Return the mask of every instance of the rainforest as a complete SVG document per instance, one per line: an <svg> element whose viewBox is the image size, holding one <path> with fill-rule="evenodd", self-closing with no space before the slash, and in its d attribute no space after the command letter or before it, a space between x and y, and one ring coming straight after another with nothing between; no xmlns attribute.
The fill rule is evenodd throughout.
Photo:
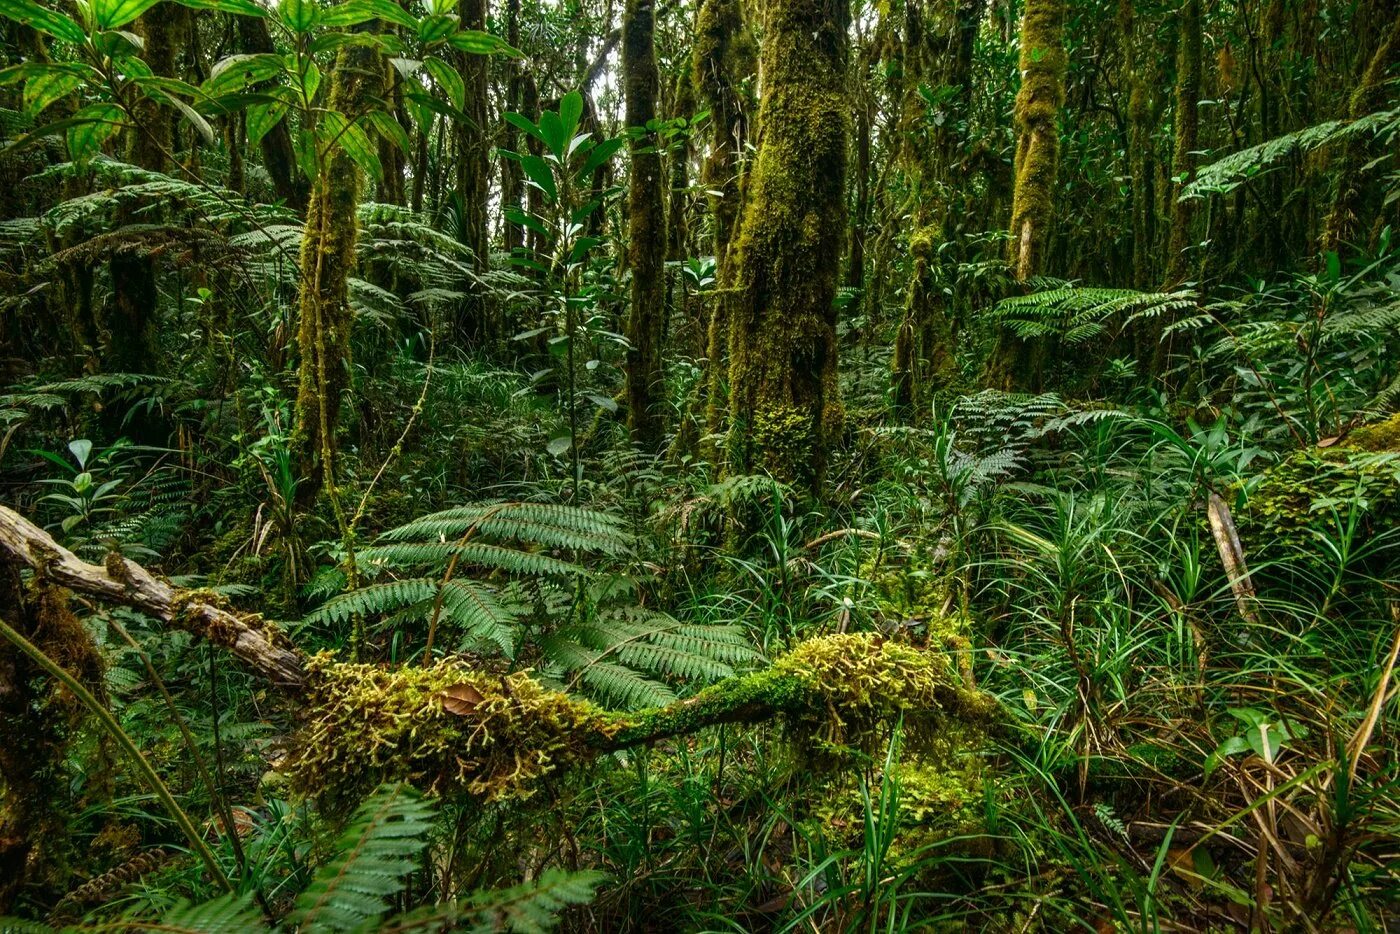
<svg viewBox="0 0 1400 934"><path fill-rule="evenodd" d="M0 0L0 932L1049 932L1387 932L1400 921L1400 2L1376 0Z"/></svg>

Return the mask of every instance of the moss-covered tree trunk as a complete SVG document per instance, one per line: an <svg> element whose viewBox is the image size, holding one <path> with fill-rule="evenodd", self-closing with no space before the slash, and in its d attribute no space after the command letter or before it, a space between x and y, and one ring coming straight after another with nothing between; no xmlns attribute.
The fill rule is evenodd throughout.
<svg viewBox="0 0 1400 934"><path fill-rule="evenodd" d="M737 240L731 245L734 289L730 309L730 448L732 469L739 472L767 471L776 477L817 493L823 483L828 452L839 436L842 413L838 387L834 300L845 228L845 181L851 110L846 84L849 12L846 0L767 0L761 59L760 147L749 179Z"/></svg>
<svg viewBox="0 0 1400 934"><path fill-rule="evenodd" d="M1016 278L1023 281L1041 272L1052 223L1059 154L1058 116L1064 103L1067 62L1064 45L1065 0L1027 0L1022 21L1020 41L1020 66L1022 81L1015 101L1014 118L1017 133L1012 210L1009 230L1011 237L1008 258Z"/></svg>
<svg viewBox="0 0 1400 934"><path fill-rule="evenodd" d="M504 211L522 209L523 173L517 160L503 157L499 162L501 195L503 214L503 245L508 252L524 245L525 226L504 216ZM522 106L523 86L520 63L512 57L506 60L507 78L505 112L519 112ZM518 48L520 39L519 21L520 13L520 0L506 0L506 23L507 41L513 48ZM511 123L502 120L501 133L501 148L508 152L516 152L519 144L519 130Z"/></svg>
<svg viewBox="0 0 1400 934"><path fill-rule="evenodd" d="M1371 159L1371 144L1368 137L1354 136L1347 141L1338 170L1334 199L1325 221L1319 245L1322 252L1335 251L1349 243L1356 243L1365 236L1364 216L1368 183L1373 174L1367 169ZM1360 77L1349 99L1347 117L1356 119L1383 109L1391 92L1387 80L1396 76L1393 72L1400 61L1400 6L1392 0L1383 0L1377 6L1388 10L1392 19Z"/></svg>
<svg viewBox="0 0 1400 934"><path fill-rule="evenodd" d="M1202 32L1200 0L1186 0L1180 12L1173 126L1174 134L1173 172L1175 179L1166 281L1169 286L1179 284L1188 277L1190 256L1188 252L1194 241L1193 228L1195 200L1181 200L1180 195L1185 185L1194 177L1195 153L1199 148L1199 102L1201 95L1202 65Z"/></svg>
<svg viewBox="0 0 1400 934"><path fill-rule="evenodd" d="M487 77L488 59L483 55L463 53L459 67L465 86L465 112L467 119L456 123L457 170L456 185L462 204L462 239L472 251L475 272L480 276L489 270L489 240L487 218L491 142L487 134ZM465 339L481 339L490 335L493 329L483 291L476 283L467 283L469 296L458 312L458 337ZM459 0L459 15L464 29L486 30L486 0Z"/></svg>
<svg viewBox="0 0 1400 934"><path fill-rule="evenodd" d="M1065 0L1027 0L1021 21L1020 56L1021 85L1015 98L1014 119L1017 136L1007 259L1014 277L1023 282L1042 272L1054 217L1054 202L1059 159L1059 115L1064 104L1067 61L1064 43ZM1033 387L1039 382L1037 353L1004 328L989 368L988 379L991 384L1007 388Z"/></svg>
<svg viewBox="0 0 1400 934"><path fill-rule="evenodd" d="M749 123L740 86L755 68L754 46L742 17L740 0L703 0L698 10L693 65L694 78L703 104L710 111L712 132L708 152L701 165L701 182L710 195L711 219L718 289L711 303L706 340L707 369L704 396L706 429L713 438L720 432L727 407L723 390L730 324L727 309L734 281L730 260L730 245L735 232L741 199L740 157L749 135Z"/></svg>
<svg viewBox="0 0 1400 934"><path fill-rule="evenodd" d="M296 452L302 480L296 495L302 508L308 507L331 477L342 396L349 383L351 318L346 281L354 264L358 201L361 189L359 168L344 150L335 146L329 153L311 194L300 252L301 285L298 327L298 393L296 403ZM383 92L383 67L378 50L362 45L345 45L337 52L327 104L330 110L349 115L364 113Z"/></svg>
<svg viewBox="0 0 1400 934"><path fill-rule="evenodd" d="M945 235L947 183L945 177L955 145L953 131L928 119L923 95L942 61L942 44L959 41L960 31L956 18L946 23L947 29L937 29L924 4L911 0L906 6L904 37L904 95L900 122L901 146L900 161L909 191L909 226L907 240L911 269L903 316L897 331L891 362L891 391L896 416L907 419L929 391L947 387L956 377L952 328L941 291L935 281L936 252ZM951 76L957 67L942 70Z"/></svg>
<svg viewBox="0 0 1400 934"><path fill-rule="evenodd" d="M1155 279L1154 268L1157 264L1155 170L1153 155L1152 127L1153 123L1152 60L1148 44L1141 40L1142 31L1134 0L1120 0L1118 20L1120 35L1121 75L1122 93L1126 94L1126 158L1132 216L1130 254L1131 273L1130 284L1137 288L1146 288Z"/></svg>
<svg viewBox="0 0 1400 934"><path fill-rule="evenodd" d="M629 428L634 442L649 450L659 447L664 425L658 402L664 387L662 367L662 343L665 320L665 260L667 241L662 164L656 135L646 129L656 118L659 80L655 57L653 0L628 0L625 12L622 58L626 103L626 122L635 134L629 141L630 167L628 191L629 238L628 255L631 277L631 302L627 326L626 389Z"/></svg>

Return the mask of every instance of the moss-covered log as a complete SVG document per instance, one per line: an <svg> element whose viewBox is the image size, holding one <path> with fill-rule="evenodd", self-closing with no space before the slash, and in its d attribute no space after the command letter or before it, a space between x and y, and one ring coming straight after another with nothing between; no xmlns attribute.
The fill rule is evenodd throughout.
<svg viewBox="0 0 1400 934"><path fill-rule="evenodd" d="M347 280L355 260L360 173L354 161L342 147L331 148L311 196L300 252L301 287L298 327L299 378L296 405L296 445L301 477L305 478L296 492L302 506L309 505L329 479L342 396L349 378L352 317L348 302ZM337 54L328 101L329 110L348 115L364 114L382 94L384 72L377 48L347 43Z"/></svg>
<svg viewBox="0 0 1400 934"><path fill-rule="evenodd" d="M845 183L851 112L846 83L849 8L844 0L770 0L767 6L761 62L760 146L750 177L733 258L733 287L730 296L730 464L738 472L762 471L815 492L822 486L828 451L839 435L842 413L838 387L834 300L845 228Z"/></svg>
<svg viewBox="0 0 1400 934"><path fill-rule="evenodd" d="M664 426L658 398L664 390L662 366L662 345L665 320L665 265L667 241L662 164L656 134L647 129L656 120L660 81L655 57L653 0L627 0L622 51L627 123L633 134L629 141L630 168L628 192L629 241L628 254L631 277L630 311L627 324L626 391L629 427L634 442L651 451L659 446Z"/></svg>
<svg viewBox="0 0 1400 934"><path fill-rule="evenodd" d="M383 781L401 779L441 793L464 792L492 799L527 797L539 779L607 752L689 734L716 724L780 720L790 726L795 739L866 748L875 739L878 727L902 717L911 736L931 736L951 723L990 728L1000 721L995 700L965 686L947 656L865 634L848 634L809 639L762 672L730 678L672 705L634 713L617 713L543 686L527 673L491 677L447 660L429 668L385 668L337 663L324 654L309 660L307 719L284 766L298 791L308 794L352 797Z"/></svg>
<svg viewBox="0 0 1400 934"><path fill-rule="evenodd" d="M610 712L582 699L548 688L526 672L503 675L469 669L459 657L427 667L386 667L338 662L325 653L308 658L261 618L236 614L209 592L180 590L116 555L103 567L84 563L19 514L0 506L0 564L30 569L49 582L92 598L133 607L219 645L291 700L301 726L286 746L284 768L301 791L318 794L356 793L398 777L443 792L465 792L492 798L528 796L537 779L611 751L685 735L712 725L780 720L792 726L794 738L864 748L880 726L902 717L912 735L931 735L950 722L996 730L1002 722L999 704L971 687L951 652L922 649L871 633L831 635L802 642L763 671L729 678L671 705L638 712Z"/></svg>

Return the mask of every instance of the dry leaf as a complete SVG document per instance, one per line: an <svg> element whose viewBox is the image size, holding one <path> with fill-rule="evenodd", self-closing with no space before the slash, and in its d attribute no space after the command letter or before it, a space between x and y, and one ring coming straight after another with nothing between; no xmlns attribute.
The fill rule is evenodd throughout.
<svg viewBox="0 0 1400 934"><path fill-rule="evenodd" d="M441 694L442 703L443 707L447 712L463 716L471 714L484 699L483 695L471 685L463 683L448 687Z"/></svg>

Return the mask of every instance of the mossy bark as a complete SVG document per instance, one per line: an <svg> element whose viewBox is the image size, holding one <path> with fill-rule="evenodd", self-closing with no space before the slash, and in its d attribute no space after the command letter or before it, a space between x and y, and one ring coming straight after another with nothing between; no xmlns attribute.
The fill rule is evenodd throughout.
<svg viewBox="0 0 1400 934"><path fill-rule="evenodd" d="M517 160L503 157L499 163L502 209L522 209L523 173ZM513 57L506 61L507 76L505 108L506 112L519 112L522 106L523 84L520 64ZM520 39L519 27L520 0L506 0L506 39L511 46L518 48ZM525 227L504 217L502 235L504 248L509 252L524 245ZM520 131L512 124L503 120L500 131L501 149L507 152L516 152L519 144Z"/></svg>
<svg viewBox="0 0 1400 934"><path fill-rule="evenodd" d="M457 190L462 200L463 239L473 252L474 272L480 275L488 271L490 245L487 220L491 142L488 136L487 57L463 52L459 66L465 85L465 106L466 120L456 121ZM458 312L458 338L482 340L494 334L494 323L489 318L490 310L481 287L468 282L464 287L469 294ZM486 30L486 0L460 0L458 9L462 26L467 29Z"/></svg>
<svg viewBox="0 0 1400 934"><path fill-rule="evenodd" d="M1020 40L1021 85L1016 97L1014 114L1017 136L1012 212L1009 230L1011 237L1008 259L1017 279L1023 281L1042 272L1052 222L1059 157L1058 117L1064 104L1067 61L1064 43L1065 0L1027 0L1022 21Z"/></svg>
<svg viewBox="0 0 1400 934"><path fill-rule="evenodd" d="M911 0L906 4L903 44L903 99L899 128L901 136L900 164L909 192L909 230L907 244L910 260L910 280L891 360L891 398L897 417L907 420L930 393L950 386L957 377L952 326L937 278L937 249L945 234L948 181L946 175L956 143L951 129L929 120L921 92L941 69L944 47L958 43L962 33L960 21L955 17L940 27L922 4ZM957 80L956 63L947 76Z"/></svg>
<svg viewBox="0 0 1400 934"><path fill-rule="evenodd" d="M1181 200L1180 195L1183 187L1193 179L1195 168L1195 153L1199 148L1199 102L1201 95L1202 65L1202 29L1200 0L1186 0L1181 9L1177 59L1177 71L1175 91L1173 172L1175 176L1174 194L1168 256L1167 285L1176 285L1185 280L1189 273L1189 250L1195 239L1193 231L1195 210L1195 200Z"/></svg>
<svg viewBox="0 0 1400 934"><path fill-rule="evenodd" d="M818 493L823 483L828 453L838 437L843 417L838 387L835 295L845 226L845 182L852 110L846 85L849 13L846 0L768 0L761 59L760 147L750 176L737 238L733 246L733 290L730 300L730 464L738 472L767 471L781 480Z"/></svg>
<svg viewBox="0 0 1400 934"><path fill-rule="evenodd" d="M300 252L301 286L298 327L298 393L296 403L296 449L302 482L296 493L300 506L309 507L330 477L342 398L349 381L352 316L348 300L347 279L355 261L358 204L361 188L359 168L342 148L334 146L312 191ZM384 74L379 53L374 48L347 44L337 53L328 100L329 108L342 114L361 114L382 95Z"/></svg>
<svg viewBox="0 0 1400 934"><path fill-rule="evenodd" d="M1346 143L1337 175L1335 195L1325 222L1319 245L1321 252L1338 251L1343 245L1360 241L1365 235L1364 213L1368 183L1373 174L1367 171L1371 146L1368 138L1354 135ZM1349 99L1347 117L1356 119L1383 109L1390 93L1387 82L1400 59L1400 11L1392 0L1384 0L1379 6L1388 7L1393 18L1361 75Z"/></svg>
<svg viewBox="0 0 1400 934"><path fill-rule="evenodd" d="M1152 58L1142 37L1142 30L1135 4L1130 0L1120 0L1118 21L1121 41L1120 45L1122 85L1126 98L1126 158L1132 214L1130 255L1131 273L1130 284L1136 288L1146 288L1155 280L1154 269L1157 263L1155 174L1152 132L1154 114L1151 67Z"/></svg>
<svg viewBox="0 0 1400 934"><path fill-rule="evenodd" d="M719 434L727 407L724 392L725 363L728 355L729 319L727 309L734 282L730 251L741 202L740 156L749 136L749 122L742 87L756 67L754 44L743 18L740 0L703 0L698 11L693 63L694 80L703 105L710 111L711 135L709 150L701 165L701 182L710 195L712 231L718 288L711 302L706 339L707 367L704 396L706 428L711 437Z"/></svg>
<svg viewBox="0 0 1400 934"><path fill-rule="evenodd" d="M113 252L109 264L112 293L102 324L107 340L105 367L120 372L157 373L156 319L158 310L157 261L136 239ZM146 169L168 173L175 169L172 161L175 148L173 109L158 104L152 97L141 97L133 107L136 124L129 136L126 157L130 163ZM163 4L137 18L134 31L144 40L143 58L156 77L177 78L177 59L190 34L190 11L182 6L166 9ZM135 219L121 212L117 219L118 224L132 223Z"/></svg>
<svg viewBox="0 0 1400 934"><path fill-rule="evenodd" d="M667 242L662 161L656 135L646 129L656 119L659 81L654 44L654 0L628 0L625 12L622 58L626 104L626 122L635 134L629 141L630 166L628 192L629 239L628 254L631 277L630 311L627 324L626 387L628 425L634 442L651 451L659 447L664 427L659 398L664 392L662 348L665 319L665 263Z"/></svg>
<svg viewBox="0 0 1400 934"><path fill-rule="evenodd" d="M1054 202L1059 159L1059 114L1064 105L1067 59L1064 42L1065 0L1027 0L1021 21L1020 56L1021 85L1015 98L1014 119L1017 136L1007 259L1014 277L1023 282L1043 272L1054 215ZM1004 328L988 369L987 382L1001 388L1035 388L1039 382L1038 365L1040 354Z"/></svg>

